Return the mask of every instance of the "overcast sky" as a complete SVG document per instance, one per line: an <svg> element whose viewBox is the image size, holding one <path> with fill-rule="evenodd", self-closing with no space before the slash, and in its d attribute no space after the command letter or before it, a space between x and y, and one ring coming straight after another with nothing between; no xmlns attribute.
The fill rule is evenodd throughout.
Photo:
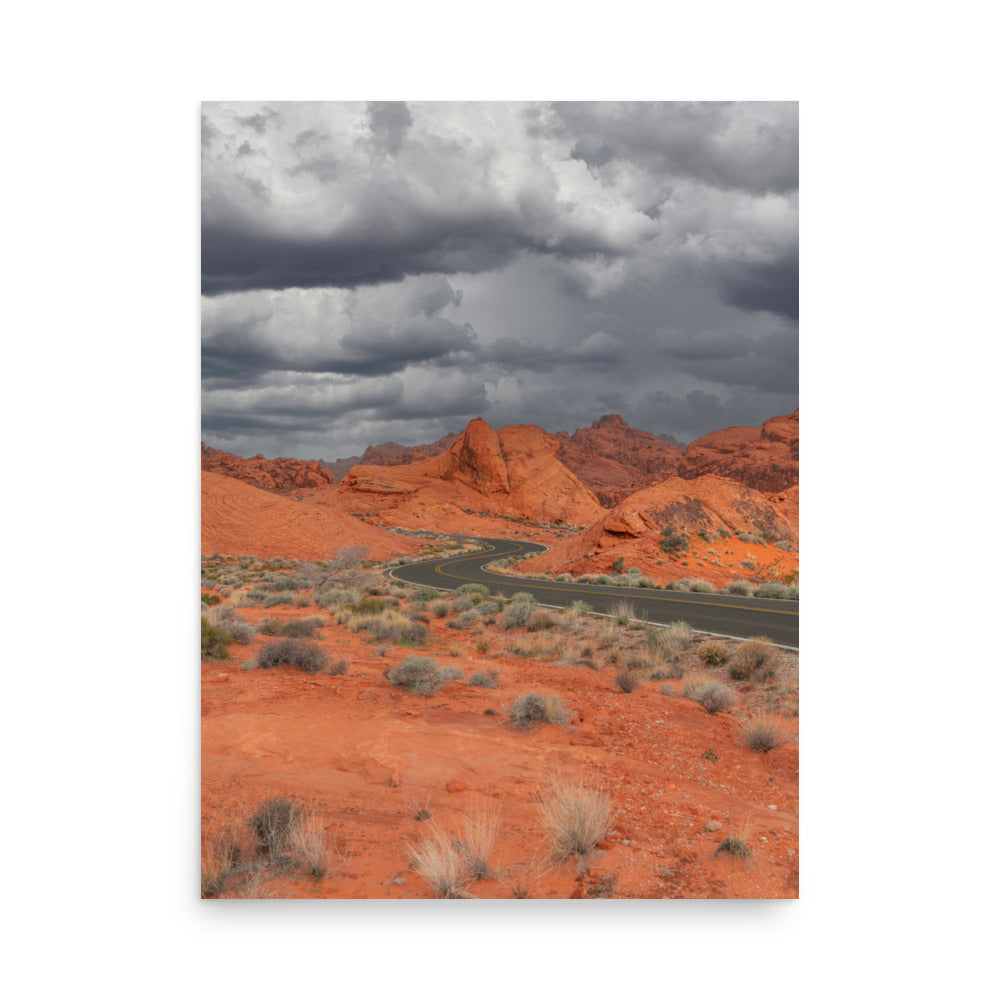
<svg viewBox="0 0 1000 1000"><path fill-rule="evenodd" d="M428 443L480 416L492 424L535 423L550 431L573 430L614 411L639 428L689 441L721 426L758 423L798 407L798 107L796 103L269 103L202 104L202 233L203 441L234 454L333 459L361 453L369 443Z"/></svg>

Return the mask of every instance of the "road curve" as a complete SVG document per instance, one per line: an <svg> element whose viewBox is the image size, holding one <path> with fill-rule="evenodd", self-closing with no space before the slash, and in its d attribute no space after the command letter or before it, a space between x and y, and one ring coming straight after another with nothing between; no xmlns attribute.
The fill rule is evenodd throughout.
<svg viewBox="0 0 1000 1000"><path fill-rule="evenodd" d="M492 592L507 596L524 591L532 593L540 603L555 607L565 607L575 600L585 600L596 612L608 613L612 605L627 599L635 608L635 616L659 625L679 620L686 621L694 630L727 637L742 638L764 635L780 646L798 649L798 602L717 594L704 594L612 586L608 587L537 580L491 573L484 569L484 564L515 554L546 552L545 547L534 543L508 539L474 538L476 542L491 546L489 551L437 559L394 568L389 575L404 582L452 591L465 583L485 583Z"/></svg>

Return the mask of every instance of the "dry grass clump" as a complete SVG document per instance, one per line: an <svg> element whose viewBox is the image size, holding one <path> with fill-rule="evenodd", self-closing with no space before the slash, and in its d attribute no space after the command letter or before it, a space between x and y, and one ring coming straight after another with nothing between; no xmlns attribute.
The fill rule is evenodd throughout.
<svg viewBox="0 0 1000 1000"><path fill-rule="evenodd" d="M742 838L738 837L729 837L724 839L715 853L717 857L721 853L728 853L737 858L745 860L750 860L752 856L750 849Z"/></svg>
<svg viewBox="0 0 1000 1000"><path fill-rule="evenodd" d="M438 898L453 899L471 897L464 887L472 880L463 856L456 848L451 838L439 827L431 826L427 835L421 838L417 845L408 847L412 866L430 886Z"/></svg>
<svg viewBox="0 0 1000 1000"><path fill-rule="evenodd" d="M784 741L781 731L766 716L758 716L744 724L742 731L742 736L745 744L748 748L765 753L782 745Z"/></svg>
<svg viewBox="0 0 1000 1000"><path fill-rule="evenodd" d="M639 672L635 670L626 668L615 674L615 681L619 689L624 693L630 693L636 689L641 682L641 676Z"/></svg>
<svg viewBox="0 0 1000 1000"><path fill-rule="evenodd" d="M729 660L729 673L732 678L738 680L747 680L760 673L767 673L776 654L776 649L770 639L761 636L752 638L742 643Z"/></svg>
<svg viewBox="0 0 1000 1000"><path fill-rule="evenodd" d="M319 817L314 814L301 816L299 822L294 825L288 840L289 849L301 859L301 864L315 880L320 881L327 872L331 847L328 835Z"/></svg>
<svg viewBox="0 0 1000 1000"><path fill-rule="evenodd" d="M725 644L715 641L710 641L702 644L697 651L698 657L705 663L712 666L718 666L723 664L729 659L729 652Z"/></svg>
<svg viewBox="0 0 1000 1000"><path fill-rule="evenodd" d="M605 788L588 784L584 781L570 782L560 777L551 781L539 803L542 824L550 839L553 860L561 861L573 854L586 855L610 831L613 820L612 797Z"/></svg>
<svg viewBox="0 0 1000 1000"><path fill-rule="evenodd" d="M286 797L275 797L266 800L258 806L249 819L248 824L256 839L258 852L268 857L277 857L283 853L295 829L304 816L301 807Z"/></svg>
<svg viewBox="0 0 1000 1000"><path fill-rule="evenodd" d="M508 710L507 714L515 727L528 727L541 722L565 725L569 720L569 713L563 700L555 695L541 695L530 693L518 698Z"/></svg>
<svg viewBox="0 0 1000 1000"><path fill-rule="evenodd" d="M610 607L609 612L614 619L617 625L628 625L635 616L635 609L633 603L626 601L619 601Z"/></svg>
<svg viewBox="0 0 1000 1000"><path fill-rule="evenodd" d="M495 688L499 675L498 671L491 671L487 672L476 672L469 678L468 685L474 687Z"/></svg>
<svg viewBox="0 0 1000 1000"><path fill-rule="evenodd" d="M497 806L491 806L464 820L462 846L466 868L472 879L484 879L492 876L492 865L490 860L497 839L500 823L500 815Z"/></svg>
<svg viewBox="0 0 1000 1000"><path fill-rule="evenodd" d="M700 684L693 689L688 697L702 705L711 715L732 707L735 701L735 693L729 686L715 680Z"/></svg>

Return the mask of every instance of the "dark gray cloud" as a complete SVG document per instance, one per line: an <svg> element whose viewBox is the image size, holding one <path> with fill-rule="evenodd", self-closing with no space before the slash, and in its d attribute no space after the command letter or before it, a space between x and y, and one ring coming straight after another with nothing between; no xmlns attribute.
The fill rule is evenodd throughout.
<svg viewBox="0 0 1000 1000"><path fill-rule="evenodd" d="M481 415L495 425L526 422L571 431L615 411L635 426L689 440L722 426L756 423L798 407L798 111L794 103L272 103L267 105L205 104L202 123L203 413L206 441L236 452L331 458L360 453L370 443L431 441Z"/></svg>

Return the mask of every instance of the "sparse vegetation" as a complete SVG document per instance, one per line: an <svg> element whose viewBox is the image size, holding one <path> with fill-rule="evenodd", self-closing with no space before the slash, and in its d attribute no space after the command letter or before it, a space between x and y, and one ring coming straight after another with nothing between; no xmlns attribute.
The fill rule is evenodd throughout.
<svg viewBox="0 0 1000 1000"><path fill-rule="evenodd" d="M725 663L729 657L729 652L727 648L723 643L715 641L709 641L701 645L697 650L697 655L704 663L714 666L719 666Z"/></svg>
<svg viewBox="0 0 1000 1000"><path fill-rule="evenodd" d="M630 693L636 689L641 681L641 675L635 670L629 669L625 669L618 672L615 676L615 681L619 689L624 693Z"/></svg>
<svg viewBox="0 0 1000 1000"><path fill-rule="evenodd" d="M583 781L571 782L557 777L549 785L539 803L542 824L550 839L553 860L561 861L573 854L586 856L610 831L613 818L611 794L603 788L592 786Z"/></svg>
<svg viewBox="0 0 1000 1000"><path fill-rule="evenodd" d="M407 688L413 694L432 694L443 686L447 679L442 676L442 669L436 660L428 657L410 656L386 675L392 686Z"/></svg>
<svg viewBox="0 0 1000 1000"><path fill-rule="evenodd" d="M437 897L447 899L470 898L465 888L471 879L465 860L455 847L451 838L440 827L432 826L427 835L421 838L417 845L409 847L412 866L430 886Z"/></svg>
<svg viewBox="0 0 1000 1000"><path fill-rule="evenodd" d="M746 746L750 749L765 753L782 745L783 741L780 731L767 717L760 716L750 720L743 726L742 735Z"/></svg>
<svg viewBox="0 0 1000 1000"><path fill-rule="evenodd" d="M531 693L520 696L510 708L507 714L515 727L528 727L541 722L546 722L564 726L569 720L569 713L562 699L555 695L540 695Z"/></svg>
<svg viewBox="0 0 1000 1000"><path fill-rule="evenodd" d="M749 860L752 856L750 849L742 838L736 837L729 837L724 839L715 853L718 855L724 853L728 853L737 858L745 860Z"/></svg>
<svg viewBox="0 0 1000 1000"><path fill-rule="evenodd" d="M476 672L469 678L468 685L474 687L495 688L498 677L498 673L494 671L488 672Z"/></svg>
<svg viewBox="0 0 1000 1000"><path fill-rule="evenodd" d="M711 681L697 685L691 692L689 697L700 704L711 714L726 710L734 704L735 694L731 688L719 681Z"/></svg>
<svg viewBox="0 0 1000 1000"><path fill-rule="evenodd" d="M225 660L229 658L229 646L233 640L231 633L224 629L211 625L206 617L201 616L201 654L202 660L213 659Z"/></svg>
<svg viewBox="0 0 1000 1000"><path fill-rule="evenodd" d="M742 643L729 660L729 673L732 678L738 680L746 680L751 678L756 674L766 672L770 667L776 651L769 639L765 637L754 637Z"/></svg>
<svg viewBox="0 0 1000 1000"><path fill-rule="evenodd" d="M330 658L324 649L315 642L293 638L287 638L266 644L258 653L256 660L259 667L267 669L283 664L295 667L309 673L319 673L328 670L330 666Z"/></svg>
<svg viewBox="0 0 1000 1000"><path fill-rule="evenodd" d="M617 625L628 625L635 616L635 609L631 602L625 601L619 601L610 607L610 613Z"/></svg>

